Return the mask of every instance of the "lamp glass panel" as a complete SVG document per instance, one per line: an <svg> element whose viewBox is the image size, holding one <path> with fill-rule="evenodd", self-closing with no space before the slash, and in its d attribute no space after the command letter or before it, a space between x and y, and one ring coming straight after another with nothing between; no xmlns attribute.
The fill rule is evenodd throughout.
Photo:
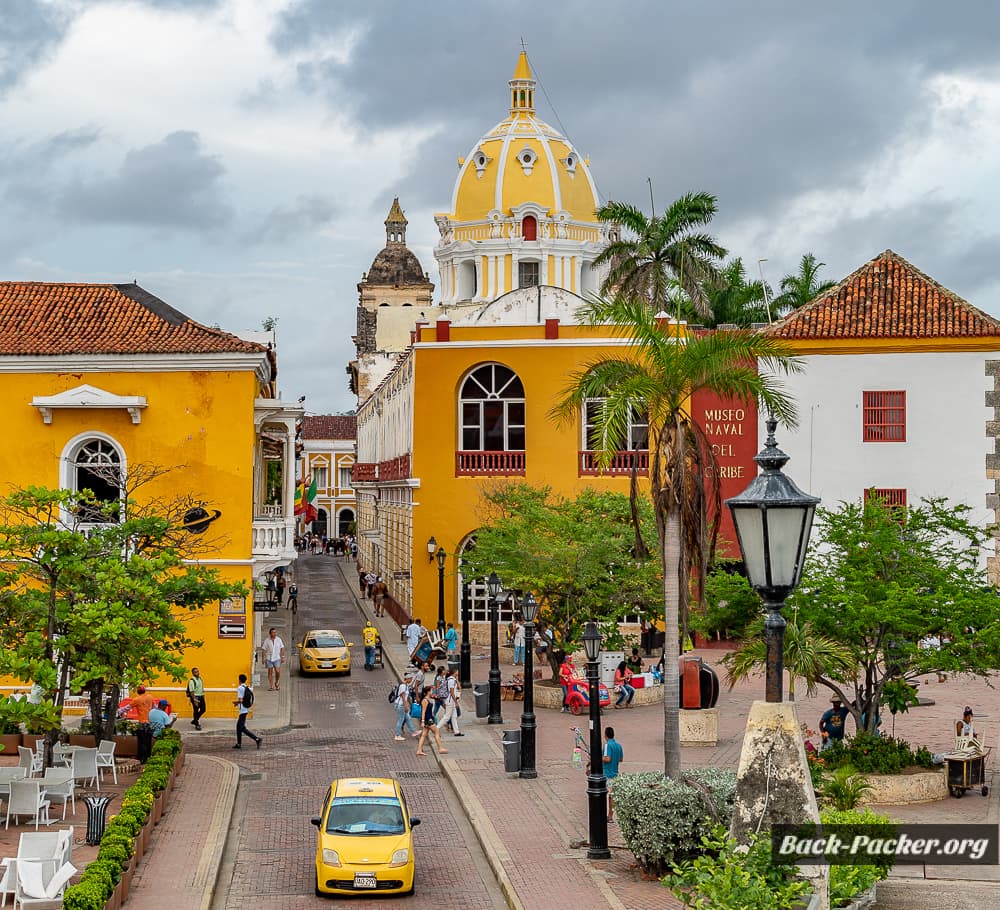
<svg viewBox="0 0 1000 910"><path fill-rule="evenodd" d="M746 570L751 586L762 587L767 585L764 548L764 532L762 511L755 507L736 507L731 510L737 532Z"/></svg>
<svg viewBox="0 0 1000 910"><path fill-rule="evenodd" d="M534 597L529 594L524 599L522 603L522 609L524 617L527 622L534 623L538 612L538 604Z"/></svg>
<svg viewBox="0 0 1000 910"><path fill-rule="evenodd" d="M811 528L815 513L815 506L811 505L806 508L806 513L804 517L804 525L800 542L800 546L796 571L795 585L797 585L802 572L807 551Z"/></svg>
<svg viewBox="0 0 1000 910"><path fill-rule="evenodd" d="M795 585L800 555L800 544L807 508L803 506L789 506L767 508L766 516L769 544L771 575L770 583L774 586L791 587Z"/></svg>

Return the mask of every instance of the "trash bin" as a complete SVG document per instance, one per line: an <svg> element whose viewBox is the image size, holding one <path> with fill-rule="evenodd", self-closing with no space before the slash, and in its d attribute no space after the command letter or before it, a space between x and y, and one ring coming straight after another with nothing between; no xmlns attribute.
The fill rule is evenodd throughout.
<svg viewBox="0 0 1000 910"><path fill-rule="evenodd" d="M86 841L87 845L98 845L101 841L105 832L107 807L111 800L111 796L86 796L84 800L87 810L87 824Z"/></svg>
<svg viewBox="0 0 1000 910"><path fill-rule="evenodd" d="M150 756L153 742L153 735L151 726L147 723L143 723L138 725L136 732L137 742L137 757L140 762L145 763Z"/></svg>
<svg viewBox="0 0 1000 910"><path fill-rule="evenodd" d="M475 685L473 688L476 706L475 710L477 718L485 718L489 717L489 694L487 685Z"/></svg>
<svg viewBox="0 0 1000 910"><path fill-rule="evenodd" d="M520 730L517 729L513 730L504 730L502 737L502 744L504 759L504 770L508 773L515 773L520 771Z"/></svg>

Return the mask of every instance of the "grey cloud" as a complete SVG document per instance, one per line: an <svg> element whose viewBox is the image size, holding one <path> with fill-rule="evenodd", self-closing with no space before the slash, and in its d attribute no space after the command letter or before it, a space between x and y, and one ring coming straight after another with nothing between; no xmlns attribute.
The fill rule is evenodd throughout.
<svg viewBox="0 0 1000 910"><path fill-rule="evenodd" d="M3 13L0 17L0 94L24 77L61 39L68 27L71 16L52 4L39 2L35 0L5 0Z"/></svg>
<svg viewBox="0 0 1000 910"><path fill-rule="evenodd" d="M218 157L203 153L198 133L177 130L160 141L128 152L115 174L72 182L63 192L60 205L65 212L85 221L181 228L207 229L219 227L231 220L232 210L219 185L225 170Z"/></svg>
<svg viewBox="0 0 1000 910"><path fill-rule="evenodd" d="M313 230L327 224L336 216L338 209L332 201L319 195L298 196L293 204L276 207L256 225L245 234L245 239L248 243L283 242L294 236Z"/></svg>

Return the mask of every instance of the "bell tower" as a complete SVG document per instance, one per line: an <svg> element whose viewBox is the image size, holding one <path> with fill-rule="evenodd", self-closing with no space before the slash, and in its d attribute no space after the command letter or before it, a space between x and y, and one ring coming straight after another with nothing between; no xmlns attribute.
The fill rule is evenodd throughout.
<svg viewBox="0 0 1000 910"><path fill-rule="evenodd" d="M385 222L387 238L387 245L395 243L405 244L405 235L408 222L400 206L398 197L394 197L394 199Z"/></svg>

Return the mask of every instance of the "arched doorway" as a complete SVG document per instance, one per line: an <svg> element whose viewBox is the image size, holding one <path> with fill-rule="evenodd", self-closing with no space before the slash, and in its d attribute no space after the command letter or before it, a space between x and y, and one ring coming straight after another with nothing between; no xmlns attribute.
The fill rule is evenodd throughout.
<svg viewBox="0 0 1000 910"><path fill-rule="evenodd" d="M339 537L353 532L355 523L355 514L352 509L346 508L340 511L337 517L337 533Z"/></svg>
<svg viewBox="0 0 1000 910"><path fill-rule="evenodd" d="M522 238L526 241L537 241L537 222L535 217L531 215L526 215L522 220Z"/></svg>
<svg viewBox="0 0 1000 910"><path fill-rule="evenodd" d="M317 513L317 517L311 524L311 529L313 533L322 536L327 535L328 521L328 514L325 509L319 509Z"/></svg>

